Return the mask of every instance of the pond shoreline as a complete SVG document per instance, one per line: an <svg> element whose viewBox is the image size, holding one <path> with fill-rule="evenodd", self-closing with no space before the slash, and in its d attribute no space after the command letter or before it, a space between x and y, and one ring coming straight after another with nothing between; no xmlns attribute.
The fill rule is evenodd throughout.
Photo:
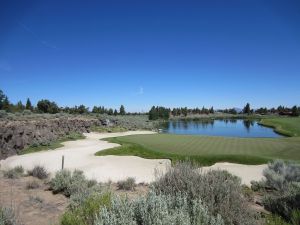
<svg viewBox="0 0 300 225"><path fill-rule="evenodd" d="M185 135L217 136L224 137L252 138L278 138L288 136L283 133L277 130L272 126L265 126L261 121L261 119L249 118L244 118L242 119L237 117L235 118L211 118L207 118L187 119L189 118L172 120L161 122L159 130L163 133Z"/></svg>

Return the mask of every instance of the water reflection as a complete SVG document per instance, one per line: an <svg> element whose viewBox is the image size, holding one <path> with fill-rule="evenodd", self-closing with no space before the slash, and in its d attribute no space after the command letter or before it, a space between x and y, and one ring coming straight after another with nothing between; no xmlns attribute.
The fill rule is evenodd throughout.
<svg viewBox="0 0 300 225"><path fill-rule="evenodd" d="M215 119L217 120L210 119L205 120L175 120L162 124L161 123L161 127L165 133L184 134L203 135L214 136L221 136L244 137L279 137L279 135L273 131L273 129L261 126L254 120L230 119Z"/></svg>

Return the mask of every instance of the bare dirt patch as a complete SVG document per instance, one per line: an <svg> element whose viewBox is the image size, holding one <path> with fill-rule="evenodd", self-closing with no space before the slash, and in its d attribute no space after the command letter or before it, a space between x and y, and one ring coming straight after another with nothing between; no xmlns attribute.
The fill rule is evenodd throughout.
<svg viewBox="0 0 300 225"><path fill-rule="evenodd" d="M57 224L59 224L59 218L63 213L68 205L68 199L64 196L60 194L54 195L50 190L49 192L48 187L44 182L32 177L23 177L16 179L10 179L4 178L0 170L0 205L7 207L12 207L15 211L21 222L25 225ZM27 184L33 180L37 180L39 183L39 187L32 189L28 189Z"/></svg>

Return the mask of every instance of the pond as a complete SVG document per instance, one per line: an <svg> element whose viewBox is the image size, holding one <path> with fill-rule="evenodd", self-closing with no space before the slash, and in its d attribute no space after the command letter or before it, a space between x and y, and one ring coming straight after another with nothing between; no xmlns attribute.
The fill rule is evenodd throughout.
<svg viewBox="0 0 300 225"><path fill-rule="evenodd" d="M266 127L259 125L257 121L253 120L233 119L213 119L211 120L176 120L167 122L162 125L162 132L166 133L177 134L195 135L214 136L238 137L257 138L270 138L283 137L278 134L271 128Z"/></svg>

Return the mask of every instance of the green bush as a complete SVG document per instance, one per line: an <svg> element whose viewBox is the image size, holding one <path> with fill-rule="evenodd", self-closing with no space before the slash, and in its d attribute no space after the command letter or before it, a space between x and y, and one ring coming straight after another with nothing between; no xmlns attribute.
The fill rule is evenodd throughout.
<svg viewBox="0 0 300 225"><path fill-rule="evenodd" d="M4 171L4 177L11 179L16 179L23 175L24 173L24 168L21 166L17 166L11 169L7 169L9 170Z"/></svg>
<svg viewBox="0 0 300 225"><path fill-rule="evenodd" d="M265 182L261 181L252 181L250 182L251 184L251 189L256 192L259 191L263 190L265 187Z"/></svg>
<svg viewBox="0 0 300 225"><path fill-rule="evenodd" d="M101 193L103 194L95 193L84 200L79 206L75 208L71 207L64 213L61 219L61 225L86 225L93 224L96 215L100 210L103 206L109 207L110 205L111 199L111 195L108 191L107 193Z"/></svg>
<svg viewBox="0 0 300 225"><path fill-rule="evenodd" d="M157 181L153 183L152 188L157 194L161 193L167 195L175 196L179 193L186 194L188 201L199 199L208 207L209 211L216 215L221 214L225 224L236 224L251 225L256 224L256 221L254 213L248 206L248 204L243 194L240 179L232 175L225 171L217 171L201 172L195 167L189 163L178 163L164 175L158 175Z"/></svg>
<svg viewBox="0 0 300 225"><path fill-rule="evenodd" d="M130 177L125 180L117 182L118 189L123 190L129 190L134 191L136 186L135 178Z"/></svg>
<svg viewBox="0 0 300 225"><path fill-rule="evenodd" d="M188 201L187 197L183 195L172 196L162 195L158 195L151 191L146 197L140 197L136 200L132 201L118 197L113 197L110 207L105 207L101 209L94 223L96 225L154 225L196 225L200 224L207 225L220 225L224 224L220 216L219 215L215 217L211 215L206 206L199 200Z"/></svg>
<svg viewBox="0 0 300 225"><path fill-rule="evenodd" d="M46 167L40 166L35 166L32 170L28 170L27 172L29 176L31 176L35 177L39 179L44 179L48 178L49 174L45 168Z"/></svg>
<svg viewBox="0 0 300 225"><path fill-rule="evenodd" d="M88 191L90 190L88 189L98 184L94 181L87 180L82 171L76 170L72 172L68 170L61 170L55 174L55 176L50 182L50 187L54 193L62 193L66 196L69 197L77 193L79 193L83 194Z"/></svg>
<svg viewBox="0 0 300 225"><path fill-rule="evenodd" d="M294 225L299 225L300 223L300 210L293 210L291 216L291 223Z"/></svg>
<svg viewBox="0 0 300 225"><path fill-rule="evenodd" d="M18 219L13 209L0 206L0 225L21 225L21 224Z"/></svg>
<svg viewBox="0 0 300 225"><path fill-rule="evenodd" d="M300 209L300 191L299 193L295 195L288 192L286 192L286 193L278 195L274 194L269 194L264 197L263 202L265 208L269 211L275 214L279 215L287 221L291 220L293 211L298 210Z"/></svg>
<svg viewBox="0 0 300 225"><path fill-rule="evenodd" d="M272 215L268 215L265 220L266 224L267 225L291 225L288 223L283 219L279 216L278 215L274 215L270 214Z"/></svg>

